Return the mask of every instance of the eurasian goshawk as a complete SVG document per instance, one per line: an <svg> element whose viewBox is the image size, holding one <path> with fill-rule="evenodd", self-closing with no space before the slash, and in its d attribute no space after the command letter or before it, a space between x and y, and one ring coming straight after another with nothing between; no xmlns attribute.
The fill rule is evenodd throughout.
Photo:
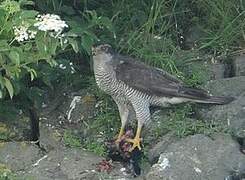
<svg viewBox="0 0 245 180"><path fill-rule="evenodd" d="M117 104L121 120L121 128L117 140L119 143L123 134L126 123L128 119L129 111L129 106L132 106L136 114L136 117L138 122L136 134L134 139L128 139L128 142L132 142L133 144L131 151L137 146L141 150L140 143L141 139L140 136L142 127L146 121L150 121L150 113L149 106L154 105L166 107L172 104L177 104L190 101L199 103L224 104L231 102L233 99L232 97L214 96L211 95L207 92L201 89L193 88L187 86L181 81L163 70L145 65L141 62L129 57L123 56L113 52L110 45L104 44L93 49L93 62L95 78L97 83L100 88L112 97Z"/></svg>

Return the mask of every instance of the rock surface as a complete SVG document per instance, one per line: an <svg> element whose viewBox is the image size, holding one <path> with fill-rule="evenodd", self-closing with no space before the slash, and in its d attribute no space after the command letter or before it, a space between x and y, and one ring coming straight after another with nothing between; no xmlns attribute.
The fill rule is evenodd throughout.
<svg viewBox="0 0 245 180"><path fill-rule="evenodd" d="M165 152L161 154L159 159L157 163L153 165L150 171L145 178L148 180L202 180L223 180L232 172L237 171L241 171L245 166L245 156L239 152L239 146L230 136L226 135L217 135L214 141L210 138L203 135L194 135L181 140L168 146L165 151Z"/></svg>
<svg viewBox="0 0 245 180"><path fill-rule="evenodd" d="M226 71L225 73L226 69L226 65L221 63L210 63L206 65L206 66L208 70L208 75L211 77L209 78L213 80L216 79L220 79L224 78Z"/></svg>
<svg viewBox="0 0 245 180"><path fill-rule="evenodd" d="M208 108L204 108L199 111L201 112L199 112L202 117L202 119L211 121L220 122L225 125L231 128L231 129L235 135L242 136L240 135L244 136L245 132L245 77L241 76L241 77L228 78L226 79L211 81L206 86L209 91L215 95L233 96L237 99L229 104L220 106L213 106Z"/></svg>
<svg viewBox="0 0 245 180"><path fill-rule="evenodd" d="M38 147L29 143L8 142L6 143L0 143L0 164L4 164L12 171L20 177L26 179L30 178L40 180L84 180L117 179L123 179L125 180L130 179L131 175L127 173L125 169L122 164L115 162L111 162L112 168L109 173L105 172L100 172L98 169L98 165L104 158L82 149L76 148L70 148L60 145L59 148L46 152L41 151Z"/></svg>
<svg viewBox="0 0 245 180"><path fill-rule="evenodd" d="M24 142L2 142L0 145L0 163L4 164L11 168L11 170L16 171L21 171L31 166L35 163L35 161L43 156L43 154L38 147L32 144Z"/></svg>
<svg viewBox="0 0 245 180"><path fill-rule="evenodd" d="M171 143L177 140L177 139L172 133L170 134L168 134L164 136L160 139L158 143L153 145L152 148L151 147L148 154L148 158L151 164L156 163L160 156L160 154L164 152L170 144L173 144Z"/></svg>
<svg viewBox="0 0 245 180"><path fill-rule="evenodd" d="M245 76L245 54L242 54L242 55L235 57L234 62L233 60L234 71L234 75L237 76Z"/></svg>
<svg viewBox="0 0 245 180"><path fill-rule="evenodd" d="M206 84L206 89L207 89L214 95L218 95L231 96L238 97L243 94L244 94L245 90L245 77L241 76L239 77L227 78L218 80L214 80L210 81Z"/></svg>
<svg viewBox="0 0 245 180"><path fill-rule="evenodd" d="M47 151L53 150L54 149L58 149L61 145L62 136L59 132L58 129L52 129L52 127L47 127L42 124L40 124L40 146L46 150Z"/></svg>
<svg viewBox="0 0 245 180"><path fill-rule="evenodd" d="M93 117L94 116L96 101L94 95L84 90L82 90L78 92L72 92L60 94L59 96L55 98L50 100L50 102L47 102L42 110L41 114L44 122L45 122L45 118L47 117L52 120L53 124L71 123L75 124L76 123L80 123L84 120L86 120Z"/></svg>
<svg viewBox="0 0 245 180"><path fill-rule="evenodd" d="M88 174L95 173L96 171L96 164L100 162L103 159L91 153L86 152L82 150L76 149L70 149L63 147L63 148L52 151L45 155L41 161L33 168L31 168L25 176L32 176L38 179L41 178L44 180L55 179L59 180L60 179L79 179L86 178L87 173Z"/></svg>

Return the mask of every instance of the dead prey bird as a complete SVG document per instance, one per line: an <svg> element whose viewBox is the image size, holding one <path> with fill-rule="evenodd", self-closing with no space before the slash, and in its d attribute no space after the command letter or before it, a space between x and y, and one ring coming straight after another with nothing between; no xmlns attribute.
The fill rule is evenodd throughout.
<svg viewBox="0 0 245 180"><path fill-rule="evenodd" d="M176 104L187 102L192 102L214 104L220 105L229 103L234 99L233 97L215 96L210 95L207 91L200 89L189 87L180 80L166 72L160 69L148 66L139 61L129 57L114 53L110 45L104 44L93 48L93 65L96 82L101 89L112 97L117 104L121 120L121 128L116 142L119 143L124 132L129 113L129 106L132 106L136 114L137 122L137 129L135 137L132 139L127 139L127 141L132 143L131 151L135 148L141 149L140 144L141 138L140 136L143 125L150 120L150 112L149 107L153 105L165 107Z"/></svg>

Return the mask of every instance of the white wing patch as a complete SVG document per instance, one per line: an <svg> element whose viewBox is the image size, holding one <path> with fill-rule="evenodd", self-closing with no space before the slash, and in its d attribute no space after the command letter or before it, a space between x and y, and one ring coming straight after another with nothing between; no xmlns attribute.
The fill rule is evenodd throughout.
<svg viewBox="0 0 245 180"><path fill-rule="evenodd" d="M181 103L189 101L187 100L189 99L179 97L175 97L171 98L167 97L164 97L160 98L160 103L165 106L171 104L177 104Z"/></svg>

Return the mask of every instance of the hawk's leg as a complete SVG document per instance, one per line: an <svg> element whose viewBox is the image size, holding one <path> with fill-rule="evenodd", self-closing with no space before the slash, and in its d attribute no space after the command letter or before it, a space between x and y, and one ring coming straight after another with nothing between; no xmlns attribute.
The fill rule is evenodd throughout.
<svg viewBox="0 0 245 180"><path fill-rule="evenodd" d="M135 105L133 105L135 110L137 121L138 121L136 134L134 138L135 139L126 139L127 143L128 142L134 143L133 144L129 151L131 152L137 147L140 151L141 149L140 143L142 140L141 135L141 131L143 126L145 122L150 121L150 116L149 103L147 102L143 103L138 103Z"/></svg>
<svg viewBox="0 0 245 180"><path fill-rule="evenodd" d="M118 107L119 112L121 120L121 127L119 133L117 137L116 143L119 144L124 133L125 127L128 119L129 111L127 104L121 103L117 101L116 102L116 103Z"/></svg>

